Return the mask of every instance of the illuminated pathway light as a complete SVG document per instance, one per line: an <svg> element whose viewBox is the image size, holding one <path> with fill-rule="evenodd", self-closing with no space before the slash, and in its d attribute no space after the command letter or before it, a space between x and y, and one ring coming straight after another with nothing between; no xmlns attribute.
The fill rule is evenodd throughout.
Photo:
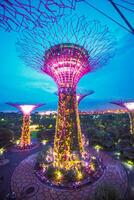
<svg viewBox="0 0 134 200"><path fill-rule="evenodd" d="M78 109L78 104L76 96L76 88L79 81L84 75L96 69L103 65L114 55L114 51L115 41L109 31L107 27L102 25L99 21L87 21L84 16L80 17L72 16L67 22L66 18L62 18L58 24L56 23L42 29L38 28L33 31L26 31L21 34L18 40L17 45L17 49L19 53L20 58L29 66L41 71L43 73L47 74L53 78L56 83L58 87L58 94L59 98L58 107L58 111L56 125L56 131L54 141L54 161L53 166L61 168L69 169L80 163L81 157L84 151Z"/></svg>
<svg viewBox="0 0 134 200"><path fill-rule="evenodd" d="M8 104L17 108L23 113L23 122L21 135L20 144L19 143L20 147L25 148L26 148L26 147L31 145L31 141L30 128L30 115L33 110L45 104L26 105L22 104L20 104L8 103Z"/></svg>

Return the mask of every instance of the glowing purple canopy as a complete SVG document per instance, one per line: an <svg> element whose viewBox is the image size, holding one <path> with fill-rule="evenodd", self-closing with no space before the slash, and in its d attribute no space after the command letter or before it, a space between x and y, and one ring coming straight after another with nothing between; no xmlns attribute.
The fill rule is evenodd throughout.
<svg viewBox="0 0 134 200"><path fill-rule="evenodd" d="M22 113L28 115L29 114L35 109L41 106L46 105L44 104L24 104L10 103L6 103L17 108L20 110L21 110Z"/></svg>
<svg viewBox="0 0 134 200"><path fill-rule="evenodd" d="M76 3L81 1L83 0L20 0L22 1L16 0L1 0L0 3L0 28L2 28L7 31L12 31L10 30L19 31L22 29L31 29L37 27L41 27L46 26L49 21L51 23L57 21L60 17L64 15L64 9L75 9L76 5Z"/></svg>
<svg viewBox="0 0 134 200"><path fill-rule="evenodd" d="M129 111L134 111L134 101L127 102L123 101L125 102L121 101L117 101L115 102L110 102L112 103L125 108Z"/></svg>

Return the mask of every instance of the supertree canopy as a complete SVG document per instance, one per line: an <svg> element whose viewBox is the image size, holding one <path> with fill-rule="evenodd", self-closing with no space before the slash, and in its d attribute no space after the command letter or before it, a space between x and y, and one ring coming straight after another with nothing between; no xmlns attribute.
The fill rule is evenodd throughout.
<svg viewBox="0 0 134 200"><path fill-rule="evenodd" d="M133 101L131 102L120 101L116 101L114 102L110 102L114 104L115 104L124 108L128 111L130 122L130 132L134 137L134 102Z"/></svg>
<svg viewBox="0 0 134 200"><path fill-rule="evenodd" d="M35 109L45 104L41 104L27 105L22 104L10 103L6 103L17 108L23 113L23 122L21 135L20 144L19 146L22 148L26 148L31 145L31 141L30 128L29 129L30 123L30 113Z"/></svg>
<svg viewBox="0 0 134 200"><path fill-rule="evenodd" d="M76 97L78 102L78 106L80 104L81 100L90 95L94 93L94 91L92 90L87 91L89 92L81 93L77 93Z"/></svg>
<svg viewBox="0 0 134 200"><path fill-rule="evenodd" d="M67 20L62 18L58 24L49 25L49 27L45 27L42 29L38 28L31 32L27 31L23 32L23 33L17 43L17 46L20 56L26 64L30 66L35 68L43 73L47 74L53 78L57 84L58 88L59 101L58 108L58 112L56 126L56 130L54 142L54 166L62 168L69 169L76 165L80 163L81 157L84 153L84 149L82 141L82 136L79 118L78 110L78 106L76 96L76 88L77 84L82 77L86 74L105 64L113 55L114 51L115 42L107 27L102 25L99 21L87 21L85 17L80 17L74 16Z"/></svg>
<svg viewBox="0 0 134 200"><path fill-rule="evenodd" d="M9 31L13 30L15 31L19 31L22 29L31 29L36 27L40 27L47 26L48 21L49 22L51 23L56 21L65 14L65 9L74 10L76 6L76 3L81 1L83 0L34 0L36 1L30 0L20 0L22 1L16 0L1 0L0 3L0 28L5 29L3 30Z"/></svg>
<svg viewBox="0 0 134 200"><path fill-rule="evenodd" d="M41 28L37 28L32 31L25 30L20 36L17 43L17 50L19 53L19 57L23 60L26 65L30 66L39 70L44 66L45 59L44 54L47 49L58 44L63 43L78 44L78 46L83 47L87 50L88 55L88 60L90 64L91 71L107 63L108 60L113 56L116 42L113 36L109 31L108 27L103 25L98 21L88 21L85 16L79 17L74 15L68 20L64 17L57 23L50 24L46 27Z"/></svg>

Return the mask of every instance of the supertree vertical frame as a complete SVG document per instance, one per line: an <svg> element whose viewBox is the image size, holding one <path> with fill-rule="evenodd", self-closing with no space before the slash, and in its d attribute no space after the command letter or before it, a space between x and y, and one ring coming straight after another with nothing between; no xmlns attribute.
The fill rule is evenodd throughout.
<svg viewBox="0 0 134 200"><path fill-rule="evenodd" d="M133 136L134 138L134 102L127 102L123 101L125 102L121 101L116 101L114 102L110 102L114 104L115 104L124 108L128 111L130 122L130 132Z"/></svg>
<svg viewBox="0 0 134 200"><path fill-rule="evenodd" d="M39 0L35 1L31 0L20 0L22 1L14 0L1 0L0 3L0 28L4 29L6 31L17 31L17 32L24 29L32 29L36 27L40 27L47 26L47 23L52 23L60 19L67 11L65 10L75 10L76 8L76 4L83 0Z"/></svg>
<svg viewBox="0 0 134 200"><path fill-rule="evenodd" d="M59 98L58 109L58 113L56 125L56 130L54 142L54 166L69 169L73 166L80 161L80 158L84 150L82 142L82 135L80 126L79 121L78 107L76 96L76 87L80 79L86 74L105 64L114 54L115 41L106 26L101 25L101 23L97 21L87 21L84 16L80 17L74 16L67 20L62 18L59 24L54 24L48 28L41 29L37 29L32 32L23 32L23 34L20 38L17 43L17 48L20 56L26 64L30 66L35 68L43 73L47 74L53 78L56 83L58 87L58 94Z"/></svg>
<svg viewBox="0 0 134 200"><path fill-rule="evenodd" d="M31 145L31 141L30 128L29 129L30 123L30 115L33 110L39 107L44 105L44 104L28 105L21 104L7 103L8 104L19 109L23 114L23 122L21 135L20 142L20 147L25 148L26 148L26 147Z"/></svg>
<svg viewBox="0 0 134 200"><path fill-rule="evenodd" d="M81 101L81 100L90 95L94 93L94 91L92 90L87 91L89 92L78 93L76 94L76 98L78 102L78 106L79 104ZM58 96L58 92L54 92L54 94Z"/></svg>
<svg viewBox="0 0 134 200"><path fill-rule="evenodd" d="M94 93L94 91L92 90L90 90L87 92L80 93L80 92L76 94L76 116L80 116L79 115L78 113L79 111L78 110L78 106L83 99L88 96ZM80 124L80 120L79 117L77 119L78 130L81 130ZM85 142L85 137L83 133L82 138L82 144L84 140L84 144ZM59 96L58 92L53 93L58 96ZM82 146L84 146L83 143Z"/></svg>
<svg viewBox="0 0 134 200"><path fill-rule="evenodd" d="M81 101L86 97L94 93L94 91L93 90L89 90L89 91L81 93L80 92L76 94L77 104L78 104L77 107L77 112L79 112L78 109L78 107ZM85 150L86 145L89 144L89 143L86 138L84 134L83 132L82 137L82 142ZM80 120L78 117L78 123L80 126Z"/></svg>

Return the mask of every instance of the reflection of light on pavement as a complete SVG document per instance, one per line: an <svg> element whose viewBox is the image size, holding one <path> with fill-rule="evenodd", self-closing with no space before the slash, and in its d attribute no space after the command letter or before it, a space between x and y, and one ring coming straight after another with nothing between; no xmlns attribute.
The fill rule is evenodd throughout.
<svg viewBox="0 0 134 200"><path fill-rule="evenodd" d="M45 140L45 139L40 142L44 145L47 145L45 144L49 141L47 140Z"/></svg>
<svg viewBox="0 0 134 200"><path fill-rule="evenodd" d="M4 155L3 154L5 150L2 146L2 148L0 148L0 155Z"/></svg>
<svg viewBox="0 0 134 200"><path fill-rule="evenodd" d="M115 152L114 155L120 156L120 152Z"/></svg>
<svg viewBox="0 0 134 200"><path fill-rule="evenodd" d="M103 149L103 147L99 145L95 145L94 147L96 150L98 152Z"/></svg>
<svg viewBox="0 0 134 200"><path fill-rule="evenodd" d="M118 160L119 158L120 160L120 152L115 152L114 154Z"/></svg>
<svg viewBox="0 0 134 200"><path fill-rule="evenodd" d="M134 170L134 166L133 166L130 164L126 162L122 162L125 167L130 170Z"/></svg>

